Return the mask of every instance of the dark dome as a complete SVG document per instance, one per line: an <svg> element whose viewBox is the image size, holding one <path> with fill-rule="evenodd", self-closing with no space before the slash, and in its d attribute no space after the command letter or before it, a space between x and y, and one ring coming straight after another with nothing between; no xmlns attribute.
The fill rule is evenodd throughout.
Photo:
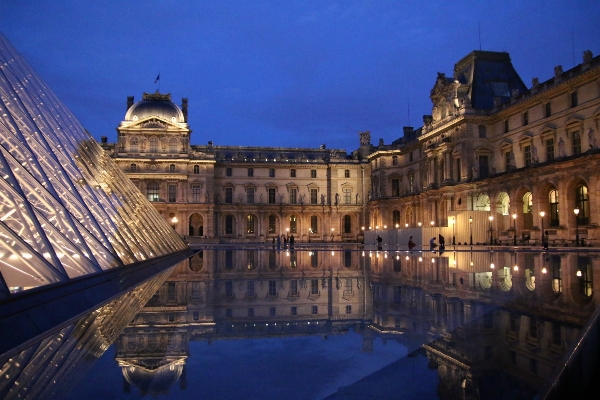
<svg viewBox="0 0 600 400"><path fill-rule="evenodd" d="M170 94L166 94L164 95L157 92L153 94L144 93L142 101L137 102L128 109L125 118L126 121L136 121L151 117L157 117L173 123L183 123L185 122L183 114L180 108L172 102Z"/></svg>

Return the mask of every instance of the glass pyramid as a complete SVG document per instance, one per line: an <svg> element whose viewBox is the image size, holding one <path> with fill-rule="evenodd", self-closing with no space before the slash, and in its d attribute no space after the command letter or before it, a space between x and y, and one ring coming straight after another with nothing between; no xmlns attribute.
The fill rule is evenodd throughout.
<svg viewBox="0 0 600 400"><path fill-rule="evenodd" d="M76 277L161 256L185 249L186 245L146 199L117 167L65 106L38 76L4 36L0 34L0 187L0 298L12 292L66 280Z"/></svg>

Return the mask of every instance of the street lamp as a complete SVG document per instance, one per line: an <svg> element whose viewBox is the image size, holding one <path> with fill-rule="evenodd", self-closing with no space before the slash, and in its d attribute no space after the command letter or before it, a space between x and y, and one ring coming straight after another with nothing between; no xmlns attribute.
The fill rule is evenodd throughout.
<svg viewBox="0 0 600 400"><path fill-rule="evenodd" d="M578 215L580 211L579 208L575 208L574 211L574 212L576 216L576 246L579 246L580 238L579 240L578 222Z"/></svg>
<svg viewBox="0 0 600 400"><path fill-rule="evenodd" d="M517 237L516 224L516 220L517 216L516 212L512 214L512 216L514 224L514 246L518 245L517 244Z"/></svg>
<svg viewBox="0 0 600 400"><path fill-rule="evenodd" d="M490 245L494 244L493 243L493 237L492 222L494 218L491 214L488 218L490 222Z"/></svg>
<svg viewBox="0 0 600 400"><path fill-rule="evenodd" d="M431 221L430 223L431 227L433 227L435 223L433 222L435 221Z"/></svg>
<svg viewBox="0 0 600 400"><path fill-rule="evenodd" d="M453 230L452 245L455 245L455 217L452 217L451 219L451 223L453 228Z"/></svg>
<svg viewBox="0 0 600 400"><path fill-rule="evenodd" d="M423 225L422 224L421 222L418 222L418 226L419 228Z"/></svg>
<svg viewBox="0 0 600 400"><path fill-rule="evenodd" d="M473 238L472 231L472 225L473 219L471 215L469 218L470 235L470 245L473 245L473 241L472 236Z"/></svg>
<svg viewBox="0 0 600 400"><path fill-rule="evenodd" d="M545 212L543 211L540 212L541 220L541 236L542 242L543 244L544 234L544 220Z"/></svg>

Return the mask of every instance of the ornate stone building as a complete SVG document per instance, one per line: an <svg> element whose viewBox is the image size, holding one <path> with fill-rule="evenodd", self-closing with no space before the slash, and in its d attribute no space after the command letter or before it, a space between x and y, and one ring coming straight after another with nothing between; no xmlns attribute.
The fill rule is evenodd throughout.
<svg viewBox="0 0 600 400"><path fill-rule="evenodd" d="M498 241L506 243L541 239L542 231L547 229L551 244L592 243L599 238L598 226L599 206L593 194L600 190L598 136L600 117L600 59L585 51L583 63L567 71L557 65L553 77L542 83L535 77L529 90L515 70L507 53L474 51L458 62L451 77L439 72L431 94L432 114L423 116L423 126L417 129L405 126L403 136L389 144L371 145L369 132L361 132L359 149L349 154L344 150L228 146L190 145L190 129L187 123L187 99L183 99L181 109L172 102L169 94L144 94L142 101L136 103L129 96L125 118L118 128L119 137L117 145L103 143L104 147L181 235L189 236L192 243L201 237L260 242L288 232L301 241L353 241L361 239L362 229L437 227L452 227L453 236L461 243Z"/></svg>
<svg viewBox="0 0 600 400"><path fill-rule="evenodd" d="M187 99L183 98L181 108L173 103L169 94L144 94L142 100L134 103L133 97L128 97L126 114L118 129L118 141L116 145L107 143L103 137L103 146L138 187L181 235L188 236L191 243L202 238L222 238L230 240L258 242L268 241L280 234L293 235L299 241L356 241L362 233L363 212L370 182L370 171L366 159L369 149L369 133L361 134L361 148L351 155L342 150L326 149L324 144L319 148L289 148L218 146L209 141L207 145L190 145L191 130L187 122Z"/></svg>
<svg viewBox="0 0 600 400"><path fill-rule="evenodd" d="M432 115L423 116L424 125L417 130L405 128L404 136L389 145L380 144L369 155L372 171L372 199L369 203L369 225L410 227L427 226L445 227L454 224L458 242L478 242L500 241L511 244L516 240L541 239L541 230L548 231L551 244L575 243L578 238L586 243L598 242L599 203L594 195L600 188L598 137L600 117L600 57L593 58L591 52L585 51L583 63L567 71L557 65L553 77L541 84L537 78L532 79L532 87L527 89L515 70L507 53L474 51L456 63L452 78L440 72L430 95L433 103Z"/></svg>

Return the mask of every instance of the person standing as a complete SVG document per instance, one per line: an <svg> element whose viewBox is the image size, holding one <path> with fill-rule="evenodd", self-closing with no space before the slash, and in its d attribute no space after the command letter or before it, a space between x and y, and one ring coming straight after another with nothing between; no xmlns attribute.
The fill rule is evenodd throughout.
<svg viewBox="0 0 600 400"><path fill-rule="evenodd" d="M542 245L544 250L546 250L548 249L549 241L548 235L548 231L545 231L542 238Z"/></svg>

